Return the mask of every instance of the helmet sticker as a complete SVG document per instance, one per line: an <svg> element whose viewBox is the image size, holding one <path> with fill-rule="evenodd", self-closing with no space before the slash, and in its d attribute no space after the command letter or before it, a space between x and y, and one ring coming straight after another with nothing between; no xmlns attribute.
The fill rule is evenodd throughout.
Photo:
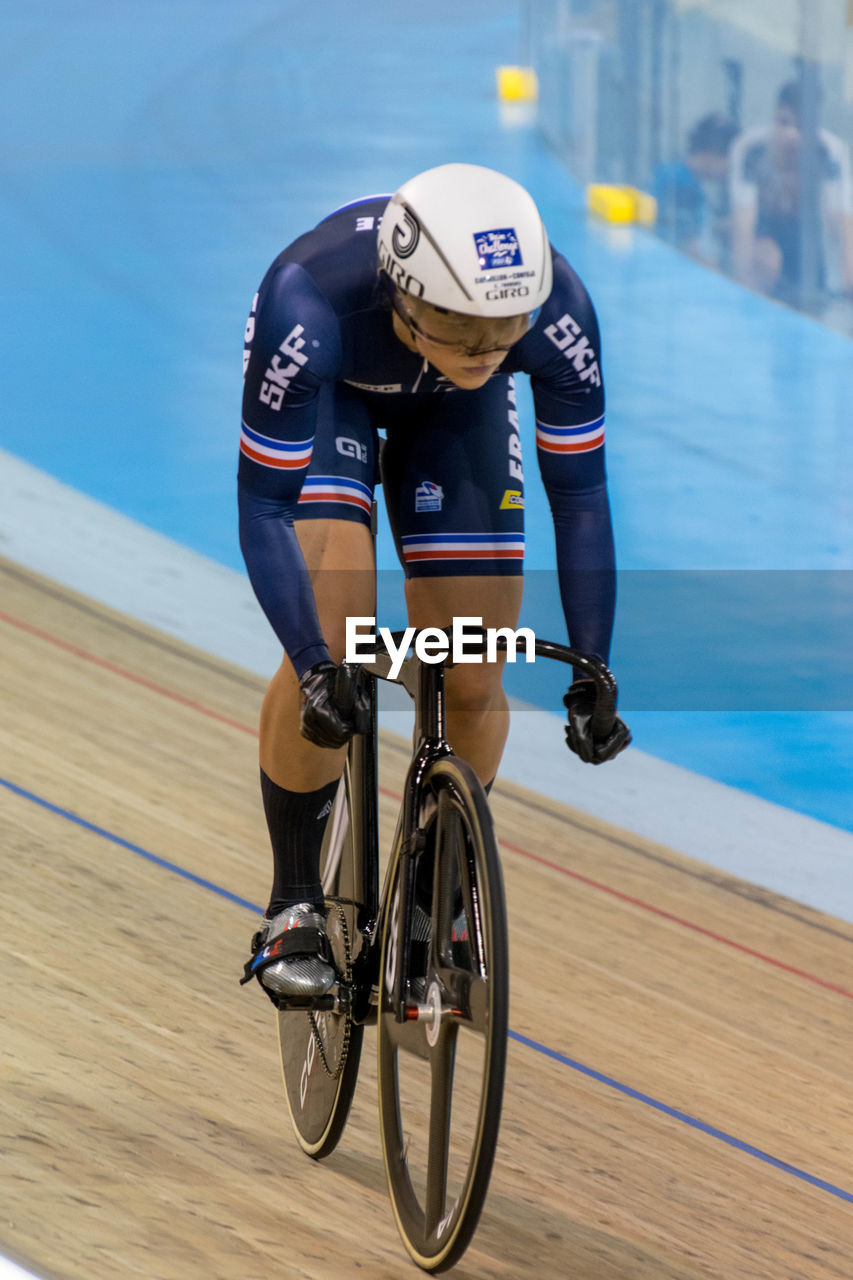
<svg viewBox="0 0 853 1280"><path fill-rule="evenodd" d="M398 258L403 259L410 257L417 247L420 237L420 226L416 218L408 208L404 208L403 215L405 226L395 225L391 236L393 250Z"/></svg>
<svg viewBox="0 0 853 1280"><path fill-rule="evenodd" d="M522 258L517 234L514 228L500 228L474 233L474 238L481 269L490 270L522 265Z"/></svg>

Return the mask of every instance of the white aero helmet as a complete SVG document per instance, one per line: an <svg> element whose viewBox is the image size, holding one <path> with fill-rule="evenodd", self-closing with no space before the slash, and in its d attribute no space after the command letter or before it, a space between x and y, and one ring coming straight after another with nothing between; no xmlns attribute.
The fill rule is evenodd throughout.
<svg viewBox="0 0 853 1280"><path fill-rule="evenodd" d="M478 165L451 163L428 170L409 180L391 198L382 217L378 240L379 267L397 288L448 310L474 316L500 318L536 311L546 300L552 289L552 260L547 234L533 199L521 185L501 173Z"/></svg>

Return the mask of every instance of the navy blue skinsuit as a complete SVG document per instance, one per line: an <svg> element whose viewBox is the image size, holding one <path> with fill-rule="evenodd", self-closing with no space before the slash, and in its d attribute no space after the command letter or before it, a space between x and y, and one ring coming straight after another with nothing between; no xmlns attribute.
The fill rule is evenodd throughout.
<svg viewBox="0 0 853 1280"><path fill-rule="evenodd" d="M377 429L387 433L382 466L386 503L400 557L408 576L522 573L524 492L513 373L530 375L537 423L537 455L554 522L561 598L571 644L607 660L614 616L614 556L604 457L604 400L597 319L585 288L564 258L554 250L554 288L532 328L509 352L497 373L478 391L461 390L398 339L392 328L392 312L377 283L377 228L388 197L373 197L341 208L278 255L262 282L247 325L239 485L241 547L255 593L299 675L328 656L293 524L296 519L324 517L369 522L372 493L377 474Z"/></svg>

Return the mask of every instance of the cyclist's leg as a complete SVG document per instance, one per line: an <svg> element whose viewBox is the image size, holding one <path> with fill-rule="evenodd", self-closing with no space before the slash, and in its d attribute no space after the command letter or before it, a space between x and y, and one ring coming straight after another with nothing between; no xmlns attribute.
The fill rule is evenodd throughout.
<svg viewBox="0 0 853 1280"><path fill-rule="evenodd" d="M504 660L501 655L498 662L457 665L446 672L446 704L449 740L456 753L471 764L484 784L491 782L497 773L509 729L509 709L502 683ZM482 618L484 627L516 627L521 606L522 580L521 576L420 577L407 580L406 593L410 624L415 626L446 625L454 617Z"/></svg>
<svg viewBox="0 0 853 1280"><path fill-rule="evenodd" d="M448 391L421 410L415 423L389 424L389 439L382 462L385 496L400 556L406 571L410 622L414 625L447 625L453 617L480 617L486 627L516 627L521 603L523 554L523 481L513 379L496 377L476 392ZM503 659L495 663L460 664L447 672L448 731L453 748L472 764L485 784L494 778L502 753L508 726L508 708L502 685Z"/></svg>
<svg viewBox="0 0 853 1280"><path fill-rule="evenodd" d="M346 618L350 615L373 615L375 611L375 581L373 540L368 526L348 520L327 519L302 519L296 523L297 534L312 581L322 632L334 661L341 661L344 655ZM262 707L260 727L260 764L265 773L280 786L299 792L312 791L340 777L346 754L346 747L337 751L318 747L303 738L299 730L301 695L293 667L286 655L268 688Z"/></svg>
<svg viewBox="0 0 853 1280"><path fill-rule="evenodd" d="M323 931L320 859L324 832L347 752L319 748L302 737L299 727L301 695L292 663L285 657L264 698L260 728L261 787L273 855L274 873L266 922L257 936L250 971L261 973L262 984L278 996L317 995L327 988L335 976L319 938ZM342 387L324 397L310 466L300 499L295 528L312 582L321 628L333 660L343 657L346 618L350 613L369 614L374 610L375 582L373 546L370 528L372 493L375 470L375 431L365 405ZM296 951L283 960L272 957L266 947L285 934L291 947L302 927L314 950Z"/></svg>

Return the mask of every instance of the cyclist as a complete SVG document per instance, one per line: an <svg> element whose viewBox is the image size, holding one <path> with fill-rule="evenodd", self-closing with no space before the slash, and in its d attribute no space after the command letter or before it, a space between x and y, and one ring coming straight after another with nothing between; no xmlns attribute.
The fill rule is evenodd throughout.
<svg viewBox="0 0 853 1280"><path fill-rule="evenodd" d="M344 658L346 617L375 614L374 549L370 525L379 429L385 432L381 474L389 518L405 576L410 624L444 626L455 616L478 616L486 627L517 627L522 591L524 489L513 373L529 373L534 397L539 465L553 514L561 598L571 644L607 659L614 612L614 552L604 462L604 402L597 321L588 294L565 258L551 248L533 198L511 178L479 166L449 163L416 176L392 196L370 197L340 208L280 253L263 279L247 324L239 487L241 548L255 592L286 653L263 702L260 729L261 788L275 864L270 902L246 969L275 997L320 995L335 980L325 932L319 861L322 838L359 708L347 715L335 701L336 664ZM458 664L447 672L446 701L449 741L490 786L498 769L509 723L500 663ZM591 738L591 684L577 679L566 694L568 746L585 760L598 764L623 750L631 736L620 719L604 741Z"/></svg>

